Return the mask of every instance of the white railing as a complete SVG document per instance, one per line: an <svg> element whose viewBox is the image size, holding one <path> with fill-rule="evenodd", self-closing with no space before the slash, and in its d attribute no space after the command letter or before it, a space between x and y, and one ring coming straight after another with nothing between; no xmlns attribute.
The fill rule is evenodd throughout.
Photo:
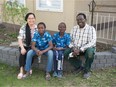
<svg viewBox="0 0 116 87"><path fill-rule="evenodd" d="M111 44L115 43L116 45L116 14L108 13L96 13L95 11L93 18L93 24L96 30L97 34L97 41L100 42L98 41L102 42L106 42L110 43L111 41ZM89 24L91 24L91 13L89 12L82 12L86 14L87 18L88 25Z"/></svg>
<svg viewBox="0 0 116 87"><path fill-rule="evenodd" d="M97 37L100 38L108 40L111 40L116 41L116 15L109 14L111 13L104 15L106 14L102 14L96 13L94 16L94 17L96 20L95 19L93 24L94 24L97 26L95 27L97 32Z"/></svg>

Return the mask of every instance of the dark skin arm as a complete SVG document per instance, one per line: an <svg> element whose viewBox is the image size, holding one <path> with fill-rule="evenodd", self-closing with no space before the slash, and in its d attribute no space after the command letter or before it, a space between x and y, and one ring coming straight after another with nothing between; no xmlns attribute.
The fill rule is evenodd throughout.
<svg viewBox="0 0 116 87"><path fill-rule="evenodd" d="M53 50L65 50L67 48L62 48L61 46L61 48L53 47Z"/></svg>
<svg viewBox="0 0 116 87"><path fill-rule="evenodd" d="M53 50L64 50L68 47L65 48L61 47L56 47L54 44Z"/></svg>
<svg viewBox="0 0 116 87"><path fill-rule="evenodd" d="M73 48L73 55L76 56L80 54L80 50L78 49Z"/></svg>
<svg viewBox="0 0 116 87"><path fill-rule="evenodd" d="M37 42L32 42L32 46L31 46L34 51L35 51L38 56L42 55L44 53L53 48L53 45L51 41L47 44L49 44L49 47L46 49L41 51L35 47L36 43Z"/></svg>

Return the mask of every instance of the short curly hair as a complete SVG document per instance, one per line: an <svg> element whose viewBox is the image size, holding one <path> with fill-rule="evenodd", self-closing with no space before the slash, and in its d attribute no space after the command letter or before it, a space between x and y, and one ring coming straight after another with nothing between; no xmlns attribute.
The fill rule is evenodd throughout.
<svg viewBox="0 0 116 87"><path fill-rule="evenodd" d="M79 14L78 13L76 17L80 16L79 15L83 15L84 19L86 19L86 15L83 13L79 13Z"/></svg>

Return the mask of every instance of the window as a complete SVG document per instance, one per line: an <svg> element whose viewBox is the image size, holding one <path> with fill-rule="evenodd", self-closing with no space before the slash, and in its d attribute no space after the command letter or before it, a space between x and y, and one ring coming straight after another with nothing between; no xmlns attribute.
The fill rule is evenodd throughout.
<svg viewBox="0 0 116 87"><path fill-rule="evenodd" d="M47 11L61 12L63 12L63 0L36 0L36 10Z"/></svg>
<svg viewBox="0 0 116 87"><path fill-rule="evenodd" d="M24 5L25 7L25 0L17 0L19 3Z"/></svg>
<svg viewBox="0 0 116 87"><path fill-rule="evenodd" d="M25 0L6 0L8 3L8 1L11 2L17 1L21 4L25 6Z"/></svg>
<svg viewBox="0 0 116 87"><path fill-rule="evenodd" d="M15 0L6 0L6 2L13 2Z"/></svg>

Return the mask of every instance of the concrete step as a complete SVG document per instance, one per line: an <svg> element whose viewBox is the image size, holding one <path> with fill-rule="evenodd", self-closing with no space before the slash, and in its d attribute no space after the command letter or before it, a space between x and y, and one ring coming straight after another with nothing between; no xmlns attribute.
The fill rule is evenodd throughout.
<svg viewBox="0 0 116 87"><path fill-rule="evenodd" d="M116 53L116 47L112 47L111 51L112 53Z"/></svg>

